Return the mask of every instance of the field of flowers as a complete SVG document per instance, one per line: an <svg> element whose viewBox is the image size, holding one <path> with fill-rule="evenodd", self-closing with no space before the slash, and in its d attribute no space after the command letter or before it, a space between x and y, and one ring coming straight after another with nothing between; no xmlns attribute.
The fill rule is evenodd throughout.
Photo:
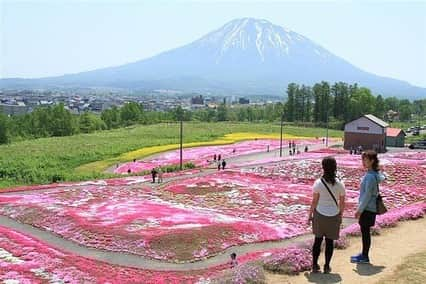
<svg viewBox="0 0 426 284"><path fill-rule="evenodd" d="M157 259L173 261L181 261L199 259L209 255L217 253L230 246L250 242L282 238L286 236L286 228L276 228L265 222L235 217L226 215L219 211L165 200L159 197L160 193L142 185L134 186L112 186L108 187L91 185L90 186L70 187L46 192L0 196L0 213L19 221L28 224L54 232L63 237L69 239L85 246L114 251L127 252Z"/></svg>
<svg viewBox="0 0 426 284"><path fill-rule="evenodd" d="M191 162L198 167L203 167L213 163L213 155L221 155L221 159L226 159L259 152L266 152L268 147L270 151L280 148L280 140L276 139L251 139L253 140L239 142L234 144L205 146L201 147L185 148L183 151L183 163ZM151 158L125 163L120 165L114 169L114 173L123 174L127 174L129 168L132 173L136 173L150 170L154 167L172 165L177 165L180 161L180 150L175 150L173 151L169 151ZM291 140L295 142L297 147L302 151L305 145L319 144L321 141L317 139L306 139L296 138ZM283 147L288 146L288 140L283 140ZM136 152L134 157L138 157Z"/></svg>
<svg viewBox="0 0 426 284"><path fill-rule="evenodd" d="M0 226L0 280L4 283L172 283L245 283L249 281L264 281L264 269L277 273L294 274L309 270L311 265L310 250L311 245L310 241L281 249L263 250L253 252L239 257L239 265L231 270L229 264L214 266L208 269L182 272L170 271L157 271L117 266L75 255L50 246L29 236L7 228ZM382 228L397 226L398 221L423 218L426 212L426 203L422 202L390 211L384 215L378 217L375 231L379 233ZM346 236L359 235L359 226L355 224L343 230L341 236L345 243L341 248L345 248L348 243Z"/></svg>
<svg viewBox="0 0 426 284"><path fill-rule="evenodd" d="M0 226L0 282L9 284L16 283L30 284L39 283L112 283L116 284L123 283L195 283L202 277L208 277L212 274L224 269L224 266L218 266L205 270L185 272L163 271L148 270L117 266L82 257L53 248L42 242L27 235Z"/></svg>
<svg viewBox="0 0 426 284"><path fill-rule="evenodd" d="M165 261L178 262L199 260L216 254L229 247L242 244L289 238L309 232L310 228L305 220L311 199L312 183L321 173L321 158L330 154L336 157L339 170L338 174L347 186L347 204L345 216L352 217L357 203L359 182L364 172L360 166L360 156L348 154L338 150L320 150L284 158L280 161L261 166L237 168L199 176L199 169L186 171L187 176L153 189L142 182L149 180L148 176L129 177L72 184L60 184L56 187L42 186L28 193L0 195L0 214L10 217L21 222L47 230L85 246L114 251L127 252ZM388 208L397 208L426 199L426 180L418 178L426 175L425 160L420 158L422 154L412 153L382 154L381 159L387 179L381 186L381 191ZM184 173L170 173L165 176L173 177ZM262 141L249 141L252 146Z"/></svg>
<svg viewBox="0 0 426 284"><path fill-rule="evenodd" d="M185 149L185 157L202 168L180 172L168 173L163 176L180 178L155 187L143 183L150 180L150 176L139 176L80 182L13 188L0 194L0 214L21 222L52 232L64 238L85 246L105 250L130 253L169 262L183 262L200 260L218 254L231 246L290 238L311 231L306 219L312 195L312 182L321 175L321 158L330 155L335 156L338 164L338 176L346 184L347 194L346 217L352 217L357 203L359 182L364 172L359 155L350 155L345 151L333 149L319 150L292 156L236 161L229 170L205 174L202 170L214 153L221 154L224 158L265 151L268 144L270 150L279 148L279 139L243 141L233 145L211 146ZM66 254L16 232L0 227L0 271L11 271L0 280L21 279L23 283L34 283L58 279L69 279L70 283L82 281L94 282L102 277L102 271L109 270L112 266ZM391 226L401 219L413 219L424 215L426 195L426 153L404 152L380 155L381 166L387 177L380 187L385 203L392 212L378 219L377 229ZM182 281L192 282L201 277L205 277L222 269L218 267L192 274L164 273L114 267L114 279L123 279L127 272L137 282L151 283L147 279L162 279L171 283ZM132 172L155 166L175 163L180 152L172 151L160 155L150 160L123 165L117 169L127 172L127 167L134 166ZM293 258L286 253L275 251L276 255L265 262L270 269L298 271L309 264L301 263L293 267L289 264ZM355 225L344 231L338 247L346 247L346 236L359 233ZM243 257L247 261L269 255L262 252ZM297 141L298 145L317 143L317 139ZM295 258L305 255L307 251L293 250ZM287 262L286 267L281 265L283 261ZM250 267L241 270L253 271Z"/></svg>

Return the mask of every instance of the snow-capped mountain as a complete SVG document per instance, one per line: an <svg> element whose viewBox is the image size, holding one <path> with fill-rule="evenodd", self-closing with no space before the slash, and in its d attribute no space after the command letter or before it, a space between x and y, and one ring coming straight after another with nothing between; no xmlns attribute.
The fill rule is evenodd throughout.
<svg viewBox="0 0 426 284"><path fill-rule="evenodd" d="M384 95L393 95L409 97L426 97L426 89L416 87L402 81L378 76L364 71L354 66L305 37L297 33L273 24L269 21L250 18L241 18L227 23L220 28L189 44L134 63L75 74L34 80L20 80L8 79L0 81L0 86L9 86L14 84L35 85L97 86L152 89L159 88L179 89L189 91L231 92L245 94L283 94L289 82L306 84L311 84L325 80L331 82L342 81L350 83L358 83Z"/></svg>

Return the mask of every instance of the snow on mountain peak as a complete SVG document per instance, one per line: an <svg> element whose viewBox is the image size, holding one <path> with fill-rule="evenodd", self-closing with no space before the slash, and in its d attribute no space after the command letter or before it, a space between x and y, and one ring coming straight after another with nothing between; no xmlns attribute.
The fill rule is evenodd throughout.
<svg viewBox="0 0 426 284"><path fill-rule="evenodd" d="M200 40L198 44L209 46L216 51L216 63L220 61L225 54L238 50L244 50L242 51L252 50L256 51L261 61L264 62L270 53L283 57L288 56L291 51L291 46L300 41L304 41L303 37L289 30L273 24L267 20L250 18L243 18L230 21L219 29L208 34Z"/></svg>

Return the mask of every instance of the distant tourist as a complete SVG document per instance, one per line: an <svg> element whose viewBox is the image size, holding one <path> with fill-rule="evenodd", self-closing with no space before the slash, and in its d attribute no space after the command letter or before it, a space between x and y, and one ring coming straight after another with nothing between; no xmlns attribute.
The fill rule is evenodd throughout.
<svg viewBox="0 0 426 284"><path fill-rule="evenodd" d="M159 166L158 169L158 183L164 182L163 181L163 172L161 166Z"/></svg>
<svg viewBox="0 0 426 284"><path fill-rule="evenodd" d="M151 172L152 178L152 183L155 183L155 179L156 179L157 172L155 168L152 168Z"/></svg>
<svg viewBox="0 0 426 284"><path fill-rule="evenodd" d="M292 144L291 145L291 141L289 141L289 146L287 147L291 148Z"/></svg>
<svg viewBox="0 0 426 284"><path fill-rule="evenodd" d="M331 272L330 264L334 248L334 240L339 239L340 227L342 220L342 216L345 205L345 189L343 183L336 179L337 166L336 161L333 157L326 157L322 160L323 176L315 181L313 187L313 197L309 215L309 221L312 221L312 230L315 237L312 252L313 261L312 262L312 272L316 273L320 271L320 267L318 261L321 249L321 245L324 237L326 242L325 253L325 263L323 272L327 274Z"/></svg>
<svg viewBox="0 0 426 284"><path fill-rule="evenodd" d="M131 169L129 168L127 172L129 175L131 173Z"/></svg>
<svg viewBox="0 0 426 284"><path fill-rule="evenodd" d="M230 258L231 256L231 259L230 264L231 268L235 268L238 264L236 257L236 253L231 253Z"/></svg>
<svg viewBox="0 0 426 284"><path fill-rule="evenodd" d="M233 151L234 155L236 152L236 148L234 148Z"/></svg>
<svg viewBox="0 0 426 284"><path fill-rule="evenodd" d="M270 150L270 146L268 144L267 146L267 152L271 151Z"/></svg>
<svg viewBox="0 0 426 284"><path fill-rule="evenodd" d="M220 161L221 159L221 154L219 154L217 160Z"/></svg>
<svg viewBox="0 0 426 284"><path fill-rule="evenodd" d="M322 138L322 143L325 144L325 138Z"/></svg>
<svg viewBox="0 0 426 284"><path fill-rule="evenodd" d="M226 162L224 158L222 161L222 170L225 170L226 164Z"/></svg>
<svg viewBox="0 0 426 284"><path fill-rule="evenodd" d="M216 161L217 157L217 155L215 153L213 156L213 160Z"/></svg>
<svg viewBox="0 0 426 284"><path fill-rule="evenodd" d="M136 159L133 159L134 164L136 161Z"/></svg>
<svg viewBox="0 0 426 284"><path fill-rule="evenodd" d="M217 168L219 172L221 168L221 163L219 159L217 162Z"/></svg>
<svg viewBox="0 0 426 284"><path fill-rule="evenodd" d="M290 148L289 153L289 155L292 156L292 150Z"/></svg>
<svg viewBox="0 0 426 284"><path fill-rule="evenodd" d="M308 146L306 145L304 149L304 152L308 152Z"/></svg>
<svg viewBox="0 0 426 284"><path fill-rule="evenodd" d="M369 250L371 246L371 234L370 230L375 224L377 208L376 204L378 192L378 184L385 179L383 175L379 173L379 161L376 152L370 150L363 153L361 157L363 166L367 171L361 181L360 187L359 204L355 216L358 220L361 229L362 241L362 252L359 254L351 257L351 262L356 263L369 263Z"/></svg>

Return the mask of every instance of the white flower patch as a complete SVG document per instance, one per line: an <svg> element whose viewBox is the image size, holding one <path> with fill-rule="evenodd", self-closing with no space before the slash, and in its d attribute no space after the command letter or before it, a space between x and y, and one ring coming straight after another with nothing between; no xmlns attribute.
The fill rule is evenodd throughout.
<svg viewBox="0 0 426 284"><path fill-rule="evenodd" d="M240 191L238 190L232 190L230 191L222 193L229 198L235 198L239 197L240 193Z"/></svg>
<svg viewBox="0 0 426 284"><path fill-rule="evenodd" d="M208 250L206 248L202 248L198 251L194 251L193 254L193 256L198 258L207 256L208 254Z"/></svg>
<svg viewBox="0 0 426 284"><path fill-rule="evenodd" d="M95 181L89 181L78 183L76 184L80 186L91 185L97 185L102 186L100 185L106 186L107 184L107 182L103 180L99 180Z"/></svg>
<svg viewBox="0 0 426 284"><path fill-rule="evenodd" d="M19 264L24 262L23 260L19 259L20 258L14 256L9 252L5 250L2 248L0 248L0 260L2 260L9 263L15 264Z"/></svg>
<svg viewBox="0 0 426 284"><path fill-rule="evenodd" d="M250 243L250 242L254 242L258 241L259 237L258 239L258 234L252 233L254 234L243 234L238 238L242 241Z"/></svg>
<svg viewBox="0 0 426 284"><path fill-rule="evenodd" d="M212 283L210 279L211 278L205 278L201 277L196 283L197 284L210 284Z"/></svg>
<svg viewBox="0 0 426 284"><path fill-rule="evenodd" d="M49 279L50 277L49 278L49 273L47 272L42 268L38 268L36 269L30 269L30 271L34 273L37 277L39 277L43 279Z"/></svg>
<svg viewBox="0 0 426 284"><path fill-rule="evenodd" d="M296 213L306 209L310 207L307 205L296 204L287 206L282 204L279 204L272 208L272 211L277 215L284 215Z"/></svg>
<svg viewBox="0 0 426 284"><path fill-rule="evenodd" d="M2 282L4 284L20 284L19 280L11 279L7 279Z"/></svg>
<svg viewBox="0 0 426 284"><path fill-rule="evenodd" d="M189 224L179 224L171 226L166 227L166 229L185 229L198 228L203 227L206 225L200 224L193 224L187 223Z"/></svg>

